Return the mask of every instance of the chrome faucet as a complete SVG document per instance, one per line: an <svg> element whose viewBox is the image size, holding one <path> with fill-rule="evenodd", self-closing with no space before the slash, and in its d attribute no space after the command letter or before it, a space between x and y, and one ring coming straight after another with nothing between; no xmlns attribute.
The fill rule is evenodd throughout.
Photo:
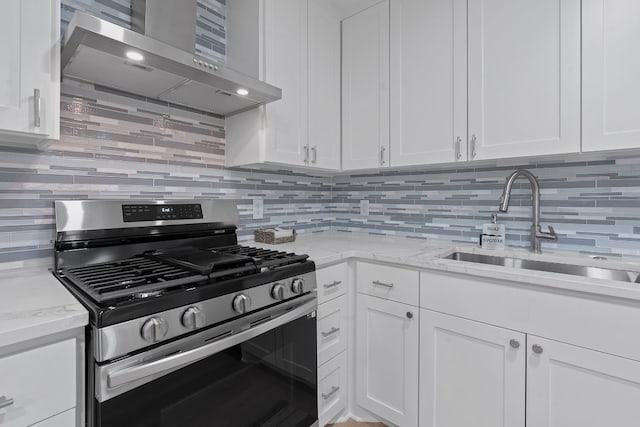
<svg viewBox="0 0 640 427"><path fill-rule="evenodd" d="M515 171L507 178L500 201L499 211L507 213L513 184L518 177L523 176L529 180L532 192L532 221L530 237L530 251L536 253L541 253L541 240L548 240L553 241L558 240L553 226L549 226L549 232L542 232L540 224L540 189L538 180L532 173L527 170L521 169Z"/></svg>

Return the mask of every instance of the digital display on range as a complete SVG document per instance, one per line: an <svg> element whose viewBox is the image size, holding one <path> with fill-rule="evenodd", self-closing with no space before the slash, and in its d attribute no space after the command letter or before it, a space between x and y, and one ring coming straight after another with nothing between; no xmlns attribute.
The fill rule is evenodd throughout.
<svg viewBox="0 0 640 427"><path fill-rule="evenodd" d="M203 216L201 204L158 205L138 204L132 204L130 205L122 205L123 222L130 222L175 220L194 219L202 219Z"/></svg>

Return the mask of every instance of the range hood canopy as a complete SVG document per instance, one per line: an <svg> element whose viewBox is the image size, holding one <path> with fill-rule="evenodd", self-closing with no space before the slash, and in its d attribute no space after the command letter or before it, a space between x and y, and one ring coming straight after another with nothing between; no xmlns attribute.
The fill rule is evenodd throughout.
<svg viewBox="0 0 640 427"><path fill-rule="evenodd" d="M64 38L61 60L62 74L68 76L133 93L207 111L226 116L245 111L281 98L281 89L207 59L195 55L196 0L132 0L134 31L82 12L76 12L69 25Z"/></svg>

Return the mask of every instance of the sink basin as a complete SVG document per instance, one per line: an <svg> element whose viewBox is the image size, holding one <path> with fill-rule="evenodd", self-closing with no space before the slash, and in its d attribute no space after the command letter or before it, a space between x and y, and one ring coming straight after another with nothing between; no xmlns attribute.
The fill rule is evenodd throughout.
<svg viewBox="0 0 640 427"><path fill-rule="evenodd" d="M442 258L447 259L514 268L550 272L598 279L640 283L640 273L638 272L611 269L579 265L548 262L506 257L458 252L452 252L454 253Z"/></svg>

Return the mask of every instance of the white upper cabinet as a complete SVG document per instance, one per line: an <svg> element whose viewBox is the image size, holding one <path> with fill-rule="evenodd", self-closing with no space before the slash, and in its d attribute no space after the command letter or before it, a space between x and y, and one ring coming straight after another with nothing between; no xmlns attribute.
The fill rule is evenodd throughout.
<svg viewBox="0 0 640 427"><path fill-rule="evenodd" d="M42 148L55 140L59 139L60 47L60 0L7 0L2 3L3 24L0 28L0 37L3 41L0 45L0 120L0 140L2 144L21 145L35 145Z"/></svg>
<svg viewBox="0 0 640 427"><path fill-rule="evenodd" d="M387 167L389 163L389 1L385 0L342 21L342 169L347 170Z"/></svg>
<svg viewBox="0 0 640 427"><path fill-rule="evenodd" d="M282 89L282 99L266 105L265 110L266 130L266 161L296 165L303 165L306 154L305 147L307 143L308 124L307 119L307 104L308 100L307 81L307 2L298 0L267 0L264 9L265 70L264 77L265 81Z"/></svg>
<svg viewBox="0 0 640 427"><path fill-rule="evenodd" d="M640 43L640 3L636 0L583 0L582 52L583 56L582 68L583 88L582 109L583 119L582 150L589 151L634 148L640 147L640 56L637 51Z"/></svg>
<svg viewBox="0 0 640 427"><path fill-rule="evenodd" d="M253 165L265 163L338 170L340 165L340 17L333 2L316 0L260 0L257 29L246 28L246 32L256 31L257 48L255 54L261 58L257 64L250 64L250 70L242 70L282 89L282 99L253 110L226 117L227 166ZM230 29L229 42L230 47L247 41L250 37L237 28ZM237 9L239 14L246 13L241 4L230 4L230 15Z"/></svg>
<svg viewBox="0 0 640 427"><path fill-rule="evenodd" d="M574 427L601 427L605 426L626 427L637 427L640 416L640 362L533 336L528 336L529 351L527 373L527 427L546 427L551 426Z"/></svg>
<svg viewBox="0 0 640 427"><path fill-rule="evenodd" d="M391 72L390 162L392 166L400 166L450 162L467 159L467 0L391 0L390 44Z"/></svg>
<svg viewBox="0 0 640 427"><path fill-rule="evenodd" d="M308 0L308 112L308 131L309 165L324 169L340 170L340 145L341 141L340 128L340 18L334 2L325 0Z"/></svg>
<svg viewBox="0 0 640 427"><path fill-rule="evenodd" d="M580 151L580 0L482 0L468 2L468 118L469 158L473 160L576 152Z"/></svg>

